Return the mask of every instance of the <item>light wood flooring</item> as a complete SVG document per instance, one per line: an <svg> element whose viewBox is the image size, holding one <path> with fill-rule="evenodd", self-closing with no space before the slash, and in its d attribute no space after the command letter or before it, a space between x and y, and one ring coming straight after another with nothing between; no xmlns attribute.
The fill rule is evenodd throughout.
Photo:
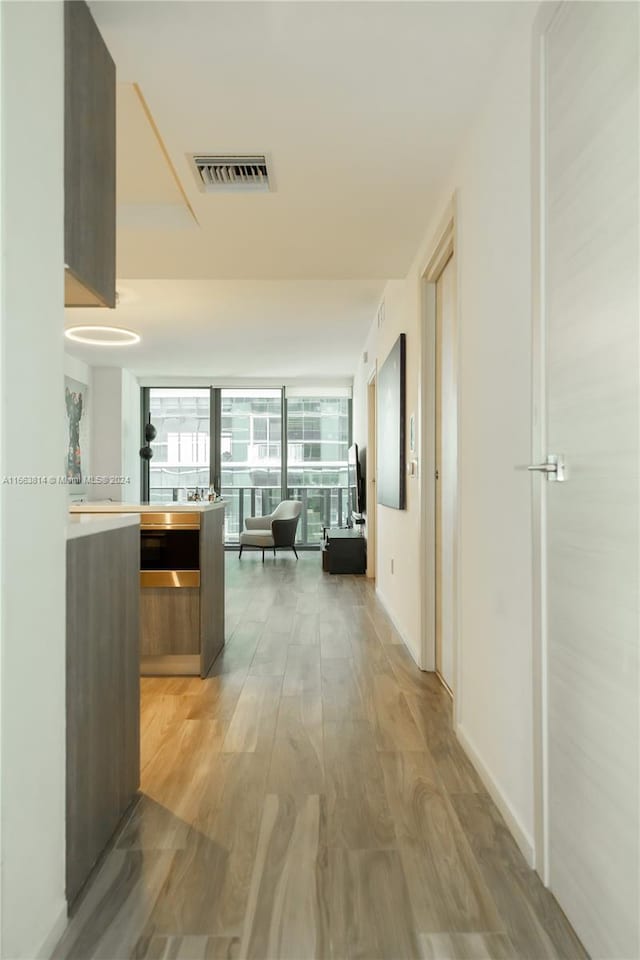
<svg viewBox="0 0 640 960"><path fill-rule="evenodd" d="M572 960L586 956L556 903L526 863L451 730L451 702L433 675L419 672L363 578L322 575L319 555L307 553L295 558L227 555L227 646L207 679L145 679L142 684L142 781L140 801L77 910L55 955L58 960L201 960L219 958L372 960L376 958L440 960Z"/></svg>

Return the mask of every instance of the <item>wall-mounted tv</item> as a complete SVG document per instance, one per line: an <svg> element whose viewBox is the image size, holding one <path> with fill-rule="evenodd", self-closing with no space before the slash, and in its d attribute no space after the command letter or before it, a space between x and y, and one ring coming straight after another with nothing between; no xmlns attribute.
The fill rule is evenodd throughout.
<svg viewBox="0 0 640 960"><path fill-rule="evenodd" d="M406 336L401 333L379 371L377 381L377 422L378 426L377 467L377 491L379 504L396 509L405 509L405 370Z"/></svg>
<svg viewBox="0 0 640 960"><path fill-rule="evenodd" d="M351 518L353 515L360 516L364 509L364 494L360 464L358 446L357 444L353 444L348 451L348 478L349 500L349 514Z"/></svg>

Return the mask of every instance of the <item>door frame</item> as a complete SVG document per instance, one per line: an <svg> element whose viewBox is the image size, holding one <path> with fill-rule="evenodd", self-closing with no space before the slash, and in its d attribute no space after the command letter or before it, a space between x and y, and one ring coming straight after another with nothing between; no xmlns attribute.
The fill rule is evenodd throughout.
<svg viewBox="0 0 640 960"><path fill-rule="evenodd" d="M419 392L420 400L419 434L422 468L420 472L421 533L420 570L423 587L421 599L421 669L435 672L436 637L435 628L435 527L436 515L435 438L436 399L435 384L436 352L436 287L437 281L451 257L455 256L455 286L456 292L454 352L454 373L456 380L458 438L460 417L459 339L460 323L457 212L457 197L455 193L446 209L429 251L420 280L421 318L421 347ZM459 631L460 617L460 584L459 567L460 545L460 492L459 471L457 471L454 494L455 500L455 531L453 549L455 582L453 586L454 606L454 625L453 629L454 723L458 722L460 707L460 672L461 656Z"/></svg>
<svg viewBox="0 0 640 960"><path fill-rule="evenodd" d="M562 5L562 0L542 5L534 21L532 35L532 116L531 139L532 183L532 278L531 379L532 385L531 464L544 462L547 452L546 405L546 247L545 166L546 142L544 134L546 94L545 81L545 37ZM535 482L531 484L532 544L532 660L534 855L534 867L545 885L549 885L549 804L547 655L548 647L546 577L546 515L547 483Z"/></svg>
<svg viewBox="0 0 640 960"><path fill-rule="evenodd" d="M376 492L377 460L377 363L367 380L367 450L366 473L366 524L367 546L367 561L366 576L370 579L376 580L377 522L377 499Z"/></svg>

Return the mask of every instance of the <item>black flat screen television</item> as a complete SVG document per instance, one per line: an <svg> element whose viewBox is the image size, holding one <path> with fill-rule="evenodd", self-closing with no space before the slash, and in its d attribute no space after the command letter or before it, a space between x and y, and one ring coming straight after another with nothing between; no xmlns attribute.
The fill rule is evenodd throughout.
<svg viewBox="0 0 640 960"><path fill-rule="evenodd" d="M358 448L357 444L353 444L348 451L348 479L349 501L349 521L354 517L361 517L364 508L363 495L363 488Z"/></svg>

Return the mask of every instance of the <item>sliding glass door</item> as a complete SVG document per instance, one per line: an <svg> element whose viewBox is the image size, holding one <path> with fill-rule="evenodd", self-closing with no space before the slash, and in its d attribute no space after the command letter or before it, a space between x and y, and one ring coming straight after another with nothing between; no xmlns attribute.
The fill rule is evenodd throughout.
<svg viewBox="0 0 640 960"><path fill-rule="evenodd" d="M227 543L237 543L244 524L245 517L266 515L273 511L282 498L282 391L278 389L221 389L220 394L221 413L220 420L220 460L221 492L228 505L225 512L225 534Z"/></svg>
<svg viewBox="0 0 640 960"><path fill-rule="evenodd" d="M270 514L282 499L299 499L303 505L297 537L300 546L317 546L321 541L323 527L344 525L348 518L347 453L351 436L351 400L347 391L220 388L146 388L143 400L158 434L152 444L154 455L148 471L149 499L153 504L187 500L198 489L207 492L211 483L227 502L225 514L225 539L229 545L237 544L246 518Z"/></svg>
<svg viewBox="0 0 640 960"><path fill-rule="evenodd" d="M287 477L288 497L303 501L299 536L303 544L320 544L323 527L340 526L348 519L347 474L347 454L350 442L351 426L351 402L347 396L298 395L294 394L287 397L287 436L288 450Z"/></svg>

